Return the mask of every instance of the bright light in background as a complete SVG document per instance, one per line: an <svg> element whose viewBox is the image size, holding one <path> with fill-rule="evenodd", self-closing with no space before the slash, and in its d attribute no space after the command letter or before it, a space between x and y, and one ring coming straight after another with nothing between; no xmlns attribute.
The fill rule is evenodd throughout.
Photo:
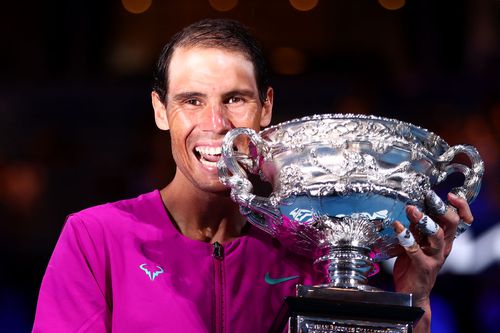
<svg viewBox="0 0 500 333"><path fill-rule="evenodd" d="M293 75L298 74L304 71L306 62L305 55L299 50L295 48L287 47L278 47L273 49L270 58L270 63L274 71L280 74L289 75Z"/></svg>
<svg viewBox="0 0 500 333"><path fill-rule="evenodd" d="M133 75L141 72L147 69L149 56L147 47L143 43L133 42L122 42L114 47L113 51L110 54L109 61L114 70L123 75Z"/></svg>
<svg viewBox="0 0 500 333"><path fill-rule="evenodd" d="M152 4L152 0L121 0L123 7L129 12L135 14L139 14L144 12L148 10Z"/></svg>
<svg viewBox="0 0 500 333"><path fill-rule="evenodd" d="M213 8L218 11L228 11L232 9L237 5L238 1L239 0L209 0L209 3L212 7Z"/></svg>
<svg viewBox="0 0 500 333"><path fill-rule="evenodd" d="M405 0L378 0L379 4L386 9L391 10L396 10L402 8L405 4Z"/></svg>
<svg viewBox="0 0 500 333"><path fill-rule="evenodd" d="M300 11L307 11L311 10L317 6L318 2L318 0L289 0L290 4L296 9Z"/></svg>

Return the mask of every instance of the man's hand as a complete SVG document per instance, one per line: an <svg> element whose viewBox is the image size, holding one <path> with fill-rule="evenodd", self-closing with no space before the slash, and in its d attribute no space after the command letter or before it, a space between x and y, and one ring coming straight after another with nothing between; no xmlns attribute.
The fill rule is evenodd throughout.
<svg viewBox="0 0 500 333"><path fill-rule="evenodd" d="M468 204L466 200L454 194L448 194L448 207L443 204L434 192L430 192L427 197L427 203L432 202L430 217L425 215L413 206L408 206L406 212L411 223L409 232L399 222L395 222L394 228L399 235L401 245L406 249L396 260L393 273L396 291L413 294L414 304L424 309L425 313L415 328L415 332L429 332L431 315L430 302L430 293L440 269L451 251L454 239L457 233L457 226L461 225L461 229L465 229L474 221Z"/></svg>

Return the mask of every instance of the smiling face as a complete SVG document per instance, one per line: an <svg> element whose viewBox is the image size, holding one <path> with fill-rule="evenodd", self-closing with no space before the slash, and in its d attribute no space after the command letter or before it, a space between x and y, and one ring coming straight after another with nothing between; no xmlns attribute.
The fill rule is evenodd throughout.
<svg viewBox="0 0 500 333"><path fill-rule="evenodd" d="M171 59L168 82L168 96L163 104L156 93L152 93L153 104L157 126L161 129L170 131L173 157L177 164L176 179L186 180L198 189L210 192L216 192L228 190L218 179L216 163L220 156L220 149L224 136L230 129L238 127L250 127L257 131L270 123L273 97L273 92L270 87L267 92L267 100L262 104L259 99L253 64L241 53L216 48L182 47L175 50Z"/></svg>

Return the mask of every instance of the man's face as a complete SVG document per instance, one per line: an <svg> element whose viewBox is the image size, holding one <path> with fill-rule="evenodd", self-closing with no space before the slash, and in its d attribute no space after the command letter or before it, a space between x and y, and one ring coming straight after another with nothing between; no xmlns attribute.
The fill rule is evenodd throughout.
<svg viewBox="0 0 500 333"><path fill-rule="evenodd" d="M243 54L214 48L186 47L176 49L173 54L169 68L168 87L168 95L164 104L160 102L157 95L153 93L153 105L155 109L155 117L158 127L170 130L173 157L177 165L177 175L185 178L195 186L205 191L214 192L227 190L218 180L216 164L220 156L220 148L224 136L230 129L238 127L249 127L257 130L270 123L271 116L273 92L270 87L267 93L267 100L264 104L260 103L253 65Z"/></svg>

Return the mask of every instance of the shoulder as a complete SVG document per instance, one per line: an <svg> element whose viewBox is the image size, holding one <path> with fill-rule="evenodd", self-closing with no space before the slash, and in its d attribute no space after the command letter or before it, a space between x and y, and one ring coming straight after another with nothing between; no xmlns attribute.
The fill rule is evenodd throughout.
<svg viewBox="0 0 500 333"><path fill-rule="evenodd" d="M95 206L70 214L67 219L67 223L78 229L85 228L87 232L92 233L110 229L114 232L119 232L120 229L127 228L141 224L147 225L159 220L158 216L166 214L161 199L159 192L156 190L151 192L143 194L137 197Z"/></svg>

